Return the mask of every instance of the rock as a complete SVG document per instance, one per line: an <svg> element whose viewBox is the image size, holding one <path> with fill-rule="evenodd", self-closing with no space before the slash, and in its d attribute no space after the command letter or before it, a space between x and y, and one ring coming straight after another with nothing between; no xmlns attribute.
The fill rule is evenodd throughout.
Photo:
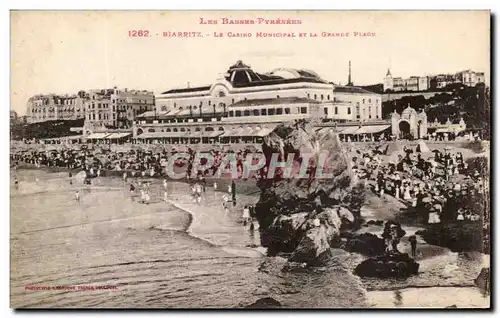
<svg viewBox="0 0 500 318"><path fill-rule="evenodd" d="M293 124L278 126L264 141L262 148L267 160L268 169L273 153L279 154L278 161L284 161L290 154L294 156L294 164L290 175L286 175L284 168L277 168L273 179L260 180L257 184L261 191L259 201L255 206L255 211L258 222L262 246L267 247L269 256L285 253L291 254L290 260L311 265L321 264L328 259L330 249L338 244L340 232L359 225L360 209L364 201L365 185L354 176L350 167L350 163L337 135L330 130L323 132L317 132L312 123L301 121ZM306 178L297 178L303 160L308 172ZM322 177L315 172L319 169L325 174L331 174L328 178Z"/></svg>
<svg viewBox="0 0 500 318"><path fill-rule="evenodd" d="M344 236L347 240L343 248L345 251L350 252L360 253L364 255L370 256L374 256L381 255L385 253L385 247L384 240L376 235L369 233L353 234L355 233L349 233Z"/></svg>
<svg viewBox="0 0 500 318"><path fill-rule="evenodd" d="M491 279L490 272L490 268L482 268L478 276L474 281L475 285L480 289L485 292L489 294L491 290L491 283L490 285Z"/></svg>
<svg viewBox="0 0 500 318"><path fill-rule="evenodd" d="M429 225L425 230L421 230L415 233L419 235L429 244L436 245L448 248L454 252L458 252L477 251L482 252L486 251L483 240L483 231L482 224L478 222L453 221L455 222L451 222Z"/></svg>
<svg viewBox="0 0 500 318"><path fill-rule="evenodd" d="M271 297L267 297L259 299L252 304L247 306L244 307L246 308L277 308L282 307L281 303L273 298Z"/></svg>
<svg viewBox="0 0 500 318"><path fill-rule="evenodd" d="M392 254L387 254L365 260L355 268L354 272L357 276L364 277L391 278L407 278L412 275L417 274L419 269L419 264L416 262L405 253L403 254L396 253Z"/></svg>
<svg viewBox="0 0 500 318"><path fill-rule="evenodd" d="M314 219L309 219L305 224L305 234L299 242L289 260L293 262L305 263L309 265L322 265L326 263L331 255L330 252L331 247L340 241L340 229L342 222L337 212L337 209L327 209L316 215ZM297 232L301 233L304 231L299 231Z"/></svg>

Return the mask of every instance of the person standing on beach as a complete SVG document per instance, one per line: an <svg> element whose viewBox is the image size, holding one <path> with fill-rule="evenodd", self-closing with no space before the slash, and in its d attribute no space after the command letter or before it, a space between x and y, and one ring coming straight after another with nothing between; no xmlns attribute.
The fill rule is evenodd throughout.
<svg viewBox="0 0 500 318"><path fill-rule="evenodd" d="M217 190L217 183L215 182L214 181L213 186L214 192L218 191Z"/></svg>
<svg viewBox="0 0 500 318"><path fill-rule="evenodd" d="M233 206L236 206L236 185L234 180L233 180L231 185L231 189L232 197Z"/></svg>
<svg viewBox="0 0 500 318"><path fill-rule="evenodd" d="M78 189L75 193L75 199L79 204L80 200L80 197Z"/></svg>
<svg viewBox="0 0 500 318"><path fill-rule="evenodd" d="M123 182L126 182L127 180L127 174L126 170L123 174L122 179L123 177Z"/></svg>
<svg viewBox="0 0 500 318"><path fill-rule="evenodd" d="M247 223L250 221L250 211L248 205L245 205L243 209L243 224L246 228Z"/></svg>
<svg viewBox="0 0 500 318"><path fill-rule="evenodd" d="M414 259L416 258L416 254L417 244L416 236L415 235L411 235L409 238L409 240L411 247L411 254Z"/></svg>
<svg viewBox="0 0 500 318"><path fill-rule="evenodd" d="M19 181L17 177L17 175L14 180L14 182L16 190L19 190Z"/></svg>

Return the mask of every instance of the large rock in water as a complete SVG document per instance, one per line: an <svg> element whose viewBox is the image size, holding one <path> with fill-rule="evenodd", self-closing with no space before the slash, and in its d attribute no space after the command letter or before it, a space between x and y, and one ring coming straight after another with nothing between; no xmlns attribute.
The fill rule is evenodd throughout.
<svg viewBox="0 0 500 318"><path fill-rule="evenodd" d="M356 267L354 271L355 274L361 277L392 278L405 278L418 273L419 268L419 264L412 259L407 253L401 254L397 253L395 254L387 254L365 260Z"/></svg>
<svg viewBox="0 0 500 318"><path fill-rule="evenodd" d="M274 153L280 162L285 162L289 155L293 157L291 169L285 168L276 168L274 176L257 182L261 192L259 201L255 207L256 216L259 222L261 234L261 244L268 248L269 254L290 253L290 260L315 265L319 265L328 259L329 249L337 245L341 229L358 226L360 209L364 201L365 186L354 177L346 152L342 148L338 135L330 129L318 131L313 122L300 121L293 124L278 126L264 141L262 147L266 160L267 170ZM300 172L307 172L301 179Z"/></svg>

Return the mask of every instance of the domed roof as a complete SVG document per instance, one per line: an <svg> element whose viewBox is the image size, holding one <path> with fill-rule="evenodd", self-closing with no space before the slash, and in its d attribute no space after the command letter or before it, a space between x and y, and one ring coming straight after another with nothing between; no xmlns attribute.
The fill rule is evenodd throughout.
<svg viewBox="0 0 500 318"><path fill-rule="evenodd" d="M303 77L320 79L319 75L315 72L311 70L300 69L284 68L278 68L273 70L270 74L284 78L299 78Z"/></svg>

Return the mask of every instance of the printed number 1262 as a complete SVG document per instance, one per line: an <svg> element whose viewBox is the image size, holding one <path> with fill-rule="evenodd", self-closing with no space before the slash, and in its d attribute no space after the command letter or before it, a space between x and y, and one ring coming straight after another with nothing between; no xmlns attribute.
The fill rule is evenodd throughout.
<svg viewBox="0 0 500 318"><path fill-rule="evenodd" d="M129 37L149 37L149 31L147 30L129 30L128 33Z"/></svg>

